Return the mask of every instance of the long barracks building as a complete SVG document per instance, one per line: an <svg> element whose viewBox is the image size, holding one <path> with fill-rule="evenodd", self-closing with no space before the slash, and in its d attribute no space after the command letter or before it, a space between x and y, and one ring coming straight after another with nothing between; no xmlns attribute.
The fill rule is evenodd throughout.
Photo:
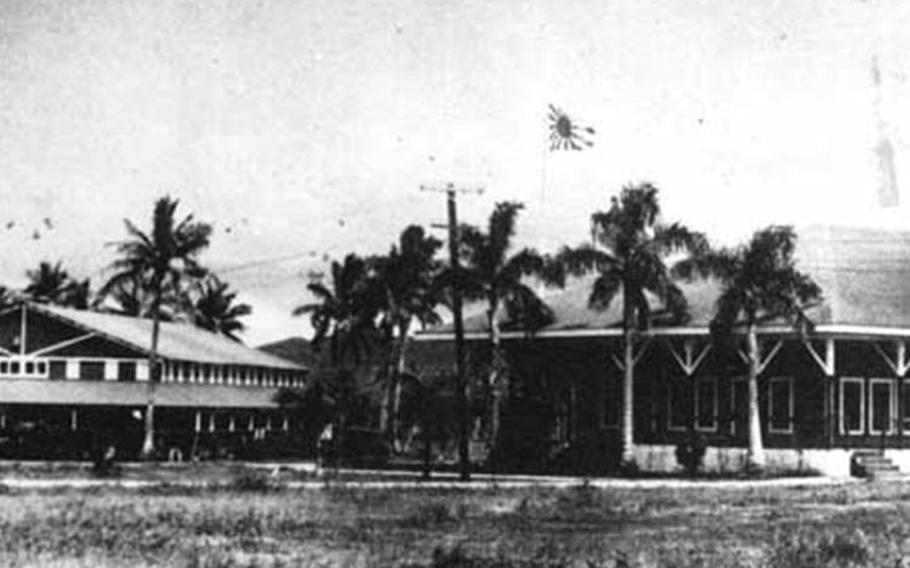
<svg viewBox="0 0 910 568"><path fill-rule="evenodd" d="M807 313L816 326L806 338L782 322L765 322L758 330L761 352L759 383L760 420L769 466L783 469L811 468L838 475L848 474L852 458L878 452L906 472L910 465L910 233L860 229L815 227L800 231L796 254L799 268L809 273L822 287L823 301ZM634 363L634 448L638 465L647 470L676 470L675 448L696 432L708 446L704 467L715 470L742 468L747 447L746 366L742 359L719 353L711 341L709 329L719 291L715 281L681 285L690 306L691 320L686 326L657 326L636 335ZM575 282L547 300L555 313L555 321L532 336L519 328L503 333L503 343L510 359L514 393L535 395L547 401L547 412L539 418L548 421L549 437L528 457L541 463L557 463L562 455L591 463L587 469L607 468L619 460L623 377L621 311L618 299L603 313L587 308L591 280ZM411 371L418 375L451 370L451 339L450 327L423 333L411 353L433 354L432 363ZM488 334L484 316L465 320L468 346L483 351Z"/></svg>
<svg viewBox="0 0 910 568"><path fill-rule="evenodd" d="M278 451L289 430L290 417L281 411L274 399L279 388L305 386L306 368L185 323L161 322L159 352L162 363L161 382L150 383L148 362L152 320L28 303L0 312L0 458L87 458L100 447L116 446L118 458L126 459L138 456L142 441L144 412L151 397L155 405L156 447L163 456L208 456L269 454Z"/></svg>

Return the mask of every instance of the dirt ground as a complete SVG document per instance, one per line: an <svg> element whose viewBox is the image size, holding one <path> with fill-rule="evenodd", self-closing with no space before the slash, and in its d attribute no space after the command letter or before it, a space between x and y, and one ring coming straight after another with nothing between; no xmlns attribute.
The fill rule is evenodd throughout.
<svg viewBox="0 0 910 568"><path fill-rule="evenodd" d="M905 566L910 559L910 482L788 485L703 483L682 486L616 487L579 484L569 487L477 488L361 488L338 481L296 489L281 475L229 468L205 471L205 480L219 479L217 486L183 485L166 481L137 489L112 487L26 489L0 485L0 565L17 566L280 566L497 567L764 566ZM159 475L171 479L192 479L193 470L178 468Z"/></svg>

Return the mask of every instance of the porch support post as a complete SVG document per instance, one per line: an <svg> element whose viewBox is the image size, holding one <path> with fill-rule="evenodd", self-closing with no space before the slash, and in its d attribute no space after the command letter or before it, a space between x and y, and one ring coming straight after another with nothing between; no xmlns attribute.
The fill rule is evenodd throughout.
<svg viewBox="0 0 910 568"><path fill-rule="evenodd" d="M690 377L695 374L698 368L705 359L711 348L711 344L708 343L695 355L695 341L691 339L685 339L683 346L683 354L678 353L669 339L666 343L668 350L673 358L687 377Z"/></svg>
<svg viewBox="0 0 910 568"><path fill-rule="evenodd" d="M826 435L829 448L833 447L837 420L836 372L836 354L835 341L833 337L826 337L824 345L824 354L820 354L810 340L804 339L803 344L809 354L823 372L823 382L825 397L824 402Z"/></svg>
<svg viewBox="0 0 910 568"><path fill-rule="evenodd" d="M902 340L895 341L895 354L893 358L880 346L878 342L873 342L872 344L883 360L892 370L897 378L903 378L910 369L910 362L907 358L906 347L906 342Z"/></svg>

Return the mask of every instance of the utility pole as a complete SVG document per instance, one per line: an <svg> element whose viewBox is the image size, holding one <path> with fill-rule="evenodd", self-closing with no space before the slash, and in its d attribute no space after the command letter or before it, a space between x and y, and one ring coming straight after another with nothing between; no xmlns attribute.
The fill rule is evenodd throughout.
<svg viewBox="0 0 910 568"><path fill-rule="evenodd" d="M445 192L447 196L448 230L448 244L453 281L452 286L452 304L456 362L456 411L457 421L460 481L470 481L469 436L469 417L467 395L467 382L465 374L464 349L464 335L462 306L461 275L458 251L457 193L482 193L484 189L457 189L453 183L447 183L444 188L421 186L421 191L430 191Z"/></svg>

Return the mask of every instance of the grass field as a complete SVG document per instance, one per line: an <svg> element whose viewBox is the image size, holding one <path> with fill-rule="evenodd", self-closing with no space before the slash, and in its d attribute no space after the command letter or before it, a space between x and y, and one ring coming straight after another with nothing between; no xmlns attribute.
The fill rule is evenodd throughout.
<svg viewBox="0 0 910 568"><path fill-rule="evenodd" d="M779 568L826 566L910 566L910 511L910 485L901 483L791 488L758 487L738 490L709 485L695 489L594 489L584 486L569 489L457 490L362 490L332 484L317 490L294 491L266 477L245 472L220 489L163 486L134 492L118 489L35 491L0 490L0 566L163 566L196 567L340 566L531 568L659 566L670 567L765 566Z"/></svg>

